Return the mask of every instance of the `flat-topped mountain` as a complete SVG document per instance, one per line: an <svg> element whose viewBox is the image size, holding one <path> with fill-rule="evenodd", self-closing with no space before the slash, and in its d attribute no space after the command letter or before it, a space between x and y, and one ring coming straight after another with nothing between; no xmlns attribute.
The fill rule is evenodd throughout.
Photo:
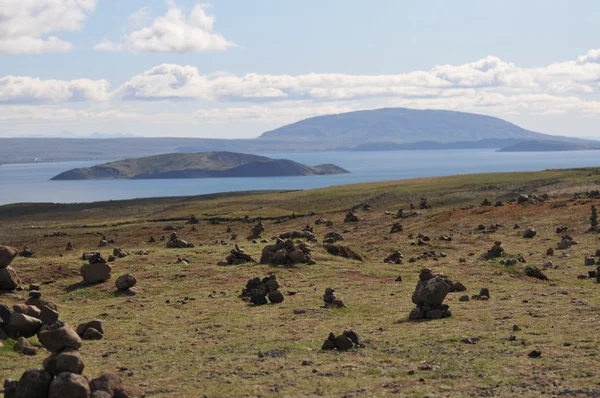
<svg viewBox="0 0 600 398"><path fill-rule="evenodd" d="M285 159L274 159L262 156L230 152L203 152L201 153L175 153L117 161L86 168L73 169L62 173L52 178L52 180L110 179L160 179L193 178L246 177L305 176L314 175L326 175L348 173L345 169L332 164L309 166Z"/></svg>

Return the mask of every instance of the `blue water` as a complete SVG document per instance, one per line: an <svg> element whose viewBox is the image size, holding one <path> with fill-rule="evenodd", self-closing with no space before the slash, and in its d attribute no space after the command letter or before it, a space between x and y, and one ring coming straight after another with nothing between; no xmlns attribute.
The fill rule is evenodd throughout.
<svg viewBox="0 0 600 398"><path fill-rule="evenodd" d="M109 180L49 181L51 177L72 168L87 167L104 162L71 162L0 165L0 205L21 202L45 202L68 203L166 196L182 196L234 191L277 189L307 189L354 183L471 173L510 171L532 171L556 168L569 168L591 166L600 166L600 151L508 153L496 152L490 149L462 150L401 151L387 152L337 152L265 154L274 158L285 158L309 165L333 163L349 170L351 174L327 176L245 178L147 180Z"/></svg>

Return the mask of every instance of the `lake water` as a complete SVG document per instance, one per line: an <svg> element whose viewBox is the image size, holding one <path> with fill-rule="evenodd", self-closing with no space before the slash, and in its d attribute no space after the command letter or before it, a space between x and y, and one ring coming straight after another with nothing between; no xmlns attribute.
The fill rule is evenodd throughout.
<svg viewBox="0 0 600 398"><path fill-rule="evenodd" d="M71 162L0 165L0 205L21 202L44 202L67 203L167 196L183 196L232 191L307 189L355 183L404 179L409 178L474 173L510 171L532 171L556 168L571 168L591 166L600 166L599 151L506 153L488 149L462 150L401 151L385 152L334 152L265 154L274 158L285 158L309 165L332 163L349 170L351 174L324 176L245 178L146 180L106 180L52 181L48 180L61 172L74 168L87 167L104 162Z"/></svg>

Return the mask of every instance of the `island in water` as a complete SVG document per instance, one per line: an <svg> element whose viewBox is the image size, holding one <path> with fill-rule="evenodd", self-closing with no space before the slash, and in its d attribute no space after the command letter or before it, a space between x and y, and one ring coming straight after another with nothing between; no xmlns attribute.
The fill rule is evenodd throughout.
<svg viewBox="0 0 600 398"><path fill-rule="evenodd" d="M202 152L200 153L173 153L112 162L87 168L79 168L66 171L52 178L52 180L116 179L164 179L197 178L248 177L308 176L313 175L328 175L349 173L349 171L332 164L325 164L314 166L309 166L285 159L274 159L262 156L230 152Z"/></svg>

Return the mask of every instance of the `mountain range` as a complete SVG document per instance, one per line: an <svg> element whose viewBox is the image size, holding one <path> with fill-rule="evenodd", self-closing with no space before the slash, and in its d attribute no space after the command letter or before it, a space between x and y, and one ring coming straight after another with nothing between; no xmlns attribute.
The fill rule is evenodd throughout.
<svg viewBox="0 0 600 398"><path fill-rule="evenodd" d="M254 139L158 138L65 139L55 138L0 138L0 163L40 161L129 158L174 152L183 153L193 153L211 151L223 151L252 153L307 152L343 150L409 150L430 149L505 148L525 142L539 143L526 146L534 150L556 150L559 146L538 144L547 141L570 143L561 150L586 149L596 149L600 141L544 134L525 129L499 118L471 113L439 110L416 110L404 108L385 108L379 109L313 117L266 132Z"/></svg>

